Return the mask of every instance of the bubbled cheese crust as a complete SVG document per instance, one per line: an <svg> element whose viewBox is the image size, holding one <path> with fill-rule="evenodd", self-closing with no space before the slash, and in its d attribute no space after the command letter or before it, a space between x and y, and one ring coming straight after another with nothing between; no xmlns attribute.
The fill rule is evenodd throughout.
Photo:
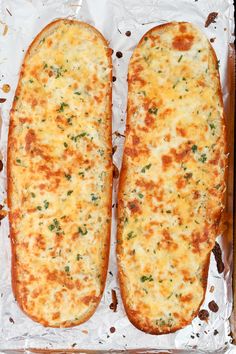
<svg viewBox="0 0 236 354"><path fill-rule="evenodd" d="M156 27L146 33L134 51L129 65L128 80L129 85L128 97L127 127L119 194L118 221L118 244L117 248L120 282L123 301L130 321L138 328L148 333L159 334L173 332L189 324L196 315L204 297L207 279L210 252L214 246L224 205L226 155L225 154L225 128L221 90L216 56L206 37L194 26L188 23L170 23L163 26Z"/></svg>
<svg viewBox="0 0 236 354"><path fill-rule="evenodd" d="M48 25L36 38L30 47L25 57L11 114L8 149L8 197L12 251L12 275L13 289L17 300L22 309L33 319L46 326L59 327L69 327L85 321L92 315L99 302L103 292L107 269L110 233L112 176L111 149L111 64L110 51L105 40L99 32L85 23L67 20L58 20Z"/></svg>

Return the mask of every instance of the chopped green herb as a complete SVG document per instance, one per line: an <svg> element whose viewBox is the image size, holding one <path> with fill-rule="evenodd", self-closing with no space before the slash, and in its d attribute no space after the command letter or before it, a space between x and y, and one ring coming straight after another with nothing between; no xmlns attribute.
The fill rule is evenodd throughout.
<svg viewBox="0 0 236 354"><path fill-rule="evenodd" d="M20 164L21 162L21 160L20 159L16 159L16 162Z"/></svg>
<svg viewBox="0 0 236 354"><path fill-rule="evenodd" d="M129 240L136 237L137 235L133 233L135 232L132 231L130 232L129 232L127 236L127 240Z"/></svg>
<svg viewBox="0 0 236 354"><path fill-rule="evenodd" d="M139 91L138 94L144 94L142 95L146 96L146 92L144 91Z"/></svg>
<svg viewBox="0 0 236 354"><path fill-rule="evenodd" d="M209 124L209 125L212 130L217 128L216 127L213 123L212 123Z"/></svg>
<svg viewBox="0 0 236 354"><path fill-rule="evenodd" d="M104 150L102 149L98 149L98 152L100 156L103 156L104 154Z"/></svg>
<svg viewBox="0 0 236 354"><path fill-rule="evenodd" d="M192 148L191 148L194 153L197 151L197 145L193 145Z"/></svg>
<svg viewBox="0 0 236 354"><path fill-rule="evenodd" d="M158 111L158 108L157 107L153 107L153 108L148 109L148 111L151 115L152 114L156 115Z"/></svg>
<svg viewBox="0 0 236 354"><path fill-rule="evenodd" d="M221 184L217 184L215 187L215 189L217 189L218 190L221 186Z"/></svg>
<svg viewBox="0 0 236 354"><path fill-rule="evenodd" d="M71 140L77 142L78 138L85 137L87 135L89 135L85 132L82 133L75 136L71 136Z"/></svg>
<svg viewBox="0 0 236 354"><path fill-rule="evenodd" d="M64 143L64 147L66 147L67 149L68 145L65 141Z"/></svg>
<svg viewBox="0 0 236 354"><path fill-rule="evenodd" d="M69 266L65 266L64 270L65 268L65 272L70 272L70 267Z"/></svg>
<svg viewBox="0 0 236 354"><path fill-rule="evenodd" d="M69 190L67 193L68 197L69 196L73 193L73 190Z"/></svg>
<svg viewBox="0 0 236 354"><path fill-rule="evenodd" d="M84 173L84 172L79 172L78 175L82 176L83 178L85 174Z"/></svg>
<svg viewBox="0 0 236 354"><path fill-rule="evenodd" d="M76 259L79 260L84 258L79 254L77 254Z"/></svg>
<svg viewBox="0 0 236 354"><path fill-rule="evenodd" d="M166 322L161 318L157 320L156 319L156 324L157 326L161 326L161 327L166 325Z"/></svg>
<svg viewBox="0 0 236 354"><path fill-rule="evenodd" d="M60 235L58 234L64 233L61 229L61 227L58 220L57 219L53 219L53 223L48 226L49 230L52 231L55 229L56 233L56 234Z"/></svg>
<svg viewBox="0 0 236 354"><path fill-rule="evenodd" d="M34 199L36 197L35 193L32 192L31 195Z"/></svg>
<svg viewBox="0 0 236 354"><path fill-rule="evenodd" d="M138 193L139 198L143 198L145 196L141 193Z"/></svg>
<svg viewBox="0 0 236 354"><path fill-rule="evenodd" d="M175 88L179 82L181 80L178 79L174 84L172 87L173 88Z"/></svg>
<svg viewBox="0 0 236 354"><path fill-rule="evenodd" d="M188 180L191 178L192 178L193 174L191 173L186 173L184 176L185 179Z"/></svg>
<svg viewBox="0 0 236 354"><path fill-rule="evenodd" d="M204 154L203 153L199 159L200 162L205 163L207 159L207 157L205 153Z"/></svg>
<svg viewBox="0 0 236 354"><path fill-rule="evenodd" d="M44 208L47 209L48 209L49 205L49 202L46 200L44 200Z"/></svg>
<svg viewBox="0 0 236 354"><path fill-rule="evenodd" d="M71 175L69 174L65 174L66 179L70 181L71 179Z"/></svg>
<svg viewBox="0 0 236 354"><path fill-rule="evenodd" d="M68 107L70 106L66 103L62 102L60 105L60 108L56 111L60 112L64 112L64 108L67 107Z"/></svg>
<svg viewBox="0 0 236 354"><path fill-rule="evenodd" d="M67 117L67 122L69 125L73 125L72 120L73 117L69 117L68 119Z"/></svg>
<svg viewBox="0 0 236 354"><path fill-rule="evenodd" d="M33 79L29 79L29 82L32 83L34 82Z"/></svg>
<svg viewBox="0 0 236 354"><path fill-rule="evenodd" d="M81 95L81 92L76 91L75 93L74 91L74 94L79 95Z"/></svg>
<svg viewBox="0 0 236 354"><path fill-rule="evenodd" d="M152 275L146 276L144 275L140 277L140 281L142 282L149 281L150 282L155 280L153 278Z"/></svg>
<svg viewBox="0 0 236 354"><path fill-rule="evenodd" d="M182 60L183 56L184 55L180 55L179 59L178 57L178 62L180 62Z"/></svg>
<svg viewBox="0 0 236 354"><path fill-rule="evenodd" d="M82 235L84 236L85 235L88 233L87 229L85 226L84 228L78 227L78 232Z"/></svg>
<svg viewBox="0 0 236 354"><path fill-rule="evenodd" d="M148 39L148 37L144 37L144 40L147 41Z"/></svg>
<svg viewBox="0 0 236 354"><path fill-rule="evenodd" d="M42 210L42 207L41 206L37 206L36 209L40 211Z"/></svg>
<svg viewBox="0 0 236 354"><path fill-rule="evenodd" d="M92 201L96 201L100 198L92 193L91 195L91 199Z"/></svg>
<svg viewBox="0 0 236 354"><path fill-rule="evenodd" d="M151 165L152 164L149 164L145 166L141 169L142 174L143 173L147 172L145 171L149 169L150 169Z"/></svg>

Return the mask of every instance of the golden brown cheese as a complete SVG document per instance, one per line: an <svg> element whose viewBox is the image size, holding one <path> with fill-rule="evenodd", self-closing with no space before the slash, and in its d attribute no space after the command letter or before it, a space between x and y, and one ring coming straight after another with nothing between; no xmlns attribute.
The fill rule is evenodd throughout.
<svg viewBox="0 0 236 354"><path fill-rule="evenodd" d="M130 321L138 328L148 333L157 334L173 332L190 323L196 315L204 297L206 286L210 253L215 243L215 239L219 232L219 224L224 205L226 155L225 154L225 129L222 98L216 56L206 37L194 26L189 23L170 23L165 25L156 27L146 33L134 51L129 65L128 80L129 85L128 96L127 128L118 200L118 243L117 248L120 284L124 305Z"/></svg>
<svg viewBox="0 0 236 354"><path fill-rule="evenodd" d="M112 167L111 158L111 64L110 51L105 40L99 32L85 23L67 20L58 20L47 26L36 38L30 47L25 57L11 114L8 149L8 202L10 210L10 226L13 256L12 273L15 296L21 307L30 317L46 326L61 327L76 325L88 319L93 313L101 298L106 277L109 248L111 209Z"/></svg>

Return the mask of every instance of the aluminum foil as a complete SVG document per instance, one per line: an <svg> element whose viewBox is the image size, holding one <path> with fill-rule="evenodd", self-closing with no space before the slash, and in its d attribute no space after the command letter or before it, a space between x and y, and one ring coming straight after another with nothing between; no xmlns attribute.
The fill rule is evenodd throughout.
<svg viewBox="0 0 236 354"><path fill-rule="evenodd" d="M228 75L228 60L230 53L230 45L233 41L233 0L92 0L0 0L0 86L7 83L11 88L9 94L0 90L0 98L6 98L5 102L0 104L0 113L2 124L0 121L0 157L3 161L3 170L0 174L0 203L7 209L4 203L6 196L6 153L9 113L18 79L19 70L25 53L32 40L45 25L58 18L70 18L82 20L96 27L108 39L110 47L114 50L113 56L113 145L117 147L114 156L114 163L120 169L121 165L125 128L127 93L127 74L129 59L135 47L144 33L154 26L172 21L189 21L197 25L211 41L219 60L224 102L227 119L231 118L230 107L230 79ZM172 334L158 336L145 334L132 326L125 314L120 295L117 279L117 270L115 250L116 244L116 198L118 183L118 178L114 179L112 233L110 259L106 287L102 300L96 312L89 321L77 327L65 329L46 328L30 319L20 310L13 296L11 285L11 256L8 217L1 220L0 239L0 352L9 349L14 350L35 348L52 349L95 350L99 351L136 349L143 353L154 352L179 353L186 349L188 353L214 352L234 353L236 349L231 343L229 319L232 309L232 288L231 284L232 270L232 238L219 236L217 240L222 250L222 262L217 264L212 253L211 257L207 291L204 303L201 308L207 310L209 314L208 320L193 319L192 324ZM216 12L217 16L214 22L205 28L206 17L212 12ZM118 304L116 313L112 304L112 289L117 296ZM214 300L219 308L216 313L209 309L209 303ZM124 55L120 59L116 55L118 50Z"/></svg>

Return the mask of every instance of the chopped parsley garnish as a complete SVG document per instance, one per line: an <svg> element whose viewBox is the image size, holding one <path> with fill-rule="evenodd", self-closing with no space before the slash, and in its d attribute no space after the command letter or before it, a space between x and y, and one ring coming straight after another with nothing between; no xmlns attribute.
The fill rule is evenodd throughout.
<svg viewBox="0 0 236 354"><path fill-rule="evenodd" d="M69 174L65 174L66 179L69 181L71 180L71 175Z"/></svg>
<svg viewBox="0 0 236 354"><path fill-rule="evenodd" d="M60 104L60 109L59 107L58 112L64 112L64 108L66 107L70 107L69 106L67 103L63 102Z"/></svg>
<svg viewBox="0 0 236 354"><path fill-rule="evenodd" d="M104 150L102 149L98 149L98 152L100 156L103 156L104 154Z"/></svg>
<svg viewBox="0 0 236 354"><path fill-rule="evenodd" d="M143 198L145 196L141 193L138 193L139 198Z"/></svg>
<svg viewBox="0 0 236 354"><path fill-rule="evenodd" d="M83 178L85 174L84 173L84 172L79 172L78 175L82 176Z"/></svg>
<svg viewBox="0 0 236 354"><path fill-rule="evenodd" d="M197 151L197 145L193 145L192 148L191 148L194 153Z"/></svg>
<svg viewBox="0 0 236 354"><path fill-rule="evenodd" d="M46 62L43 67L43 69L47 68L48 66L48 64Z"/></svg>
<svg viewBox="0 0 236 354"><path fill-rule="evenodd" d="M73 125L72 120L73 117L69 117L68 119L67 117L67 122L69 125Z"/></svg>
<svg viewBox="0 0 236 354"><path fill-rule="evenodd" d="M207 159L207 157L205 153L204 154L203 153L199 159L200 162L205 163Z"/></svg>
<svg viewBox="0 0 236 354"><path fill-rule="evenodd" d="M144 94L142 95L146 96L146 92L144 91L139 91L138 94Z"/></svg>
<svg viewBox="0 0 236 354"><path fill-rule="evenodd" d="M150 282L155 280L153 278L152 275L146 276L144 275L140 277L140 281L142 282L149 281Z"/></svg>
<svg viewBox="0 0 236 354"><path fill-rule="evenodd" d="M78 233L79 233L84 236L85 235L88 233L87 228L84 226L83 228L79 227L78 228Z"/></svg>
<svg viewBox="0 0 236 354"><path fill-rule="evenodd" d="M36 197L35 193L32 192L31 195L34 199Z"/></svg>
<svg viewBox="0 0 236 354"><path fill-rule="evenodd" d="M178 57L178 62L180 62L182 60L183 56L184 55L180 55L179 59Z"/></svg>
<svg viewBox="0 0 236 354"><path fill-rule="evenodd" d="M82 133L77 136L79 137L83 137L87 135L87 133L85 132Z"/></svg>
<svg viewBox="0 0 236 354"><path fill-rule="evenodd" d="M79 95L81 95L81 92L77 91L75 92L74 93L74 94Z"/></svg>
<svg viewBox="0 0 236 354"><path fill-rule="evenodd" d="M77 254L76 259L79 260L84 258L79 254Z"/></svg>
<svg viewBox="0 0 236 354"><path fill-rule="evenodd" d="M159 326L165 326L166 324L166 322L161 318L157 320L156 321L156 325Z"/></svg>
<svg viewBox="0 0 236 354"><path fill-rule="evenodd" d="M215 131L216 127L215 124L211 123L209 125L213 135L215 135Z"/></svg>
<svg viewBox="0 0 236 354"><path fill-rule="evenodd" d="M191 173L186 173L184 176L185 179L188 180L191 178L192 178L193 174L194 173L189 172Z"/></svg>
<svg viewBox="0 0 236 354"><path fill-rule="evenodd" d="M64 143L64 147L66 147L67 149L68 145L65 141Z"/></svg>
<svg viewBox="0 0 236 354"><path fill-rule="evenodd" d="M21 162L21 160L20 159L16 159L16 162L20 164Z"/></svg>
<svg viewBox="0 0 236 354"><path fill-rule="evenodd" d="M100 198L92 193L91 195L91 199L92 201L96 201Z"/></svg>
<svg viewBox="0 0 236 354"><path fill-rule="evenodd" d="M148 37L144 37L144 40L147 41L148 39Z"/></svg>
<svg viewBox="0 0 236 354"><path fill-rule="evenodd" d="M85 132L82 133L75 136L71 136L71 140L77 142L77 139L83 137L84 137L89 134Z"/></svg>
<svg viewBox="0 0 236 354"><path fill-rule="evenodd" d="M48 209L49 205L49 202L46 200L44 200L44 208L47 209Z"/></svg>
<svg viewBox="0 0 236 354"><path fill-rule="evenodd" d="M152 107L154 108L149 108L148 111L148 113L156 115L158 111L158 108L156 107Z"/></svg>
<svg viewBox="0 0 236 354"><path fill-rule="evenodd" d="M37 206L36 209L40 211L42 210L42 207L41 206Z"/></svg>
<svg viewBox="0 0 236 354"><path fill-rule="evenodd" d="M67 72L67 69L64 69L63 66L59 67L55 67L51 66L50 67L53 71L56 76L55 77L56 79L60 77L60 75L61 77L63 73Z"/></svg>
<svg viewBox="0 0 236 354"><path fill-rule="evenodd" d="M149 164L145 166L141 169L142 174L143 173L145 173L147 169L148 170L149 170L151 166L151 164Z"/></svg>
<svg viewBox="0 0 236 354"><path fill-rule="evenodd" d="M73 190L69 190L67 193L68 197L69 196L73 193Z"/></svg>
<svg viewBox="0 0 236 354"><path fill-rule="evenodd" d="M69 266L65 266L64 270L65 268L65 272L70 272L70 267Z"/></svg>
<svg viewBox="0 0 236 354"><path fill-rule="evenodd" d="M136 237L137 235L133 233L135 232L132 231L130 232L129 232L127 236L127 240L129 240Z"/></svg>
<svg viewBox="0 0 236 354"><path fill-rule="evenodd" d="M29 79L29 82L32 83L34 82L33 79Z"/></svg>
<svg viewBox="0 0 236 354"><path fill-rule="evenodd" d="M61 227L58 220L57 219L53 219L53 223L48 226L49 230L51 231L55 230L56 232L56 234L60 234L64 232L61 230Z"/></svg>
<svg viewBox="0 0 236 354"><path fill-rule="evenodd" d="M172 87L173 88L175 88L179 82L181 80L178 79L174 84Z"/></svg>

